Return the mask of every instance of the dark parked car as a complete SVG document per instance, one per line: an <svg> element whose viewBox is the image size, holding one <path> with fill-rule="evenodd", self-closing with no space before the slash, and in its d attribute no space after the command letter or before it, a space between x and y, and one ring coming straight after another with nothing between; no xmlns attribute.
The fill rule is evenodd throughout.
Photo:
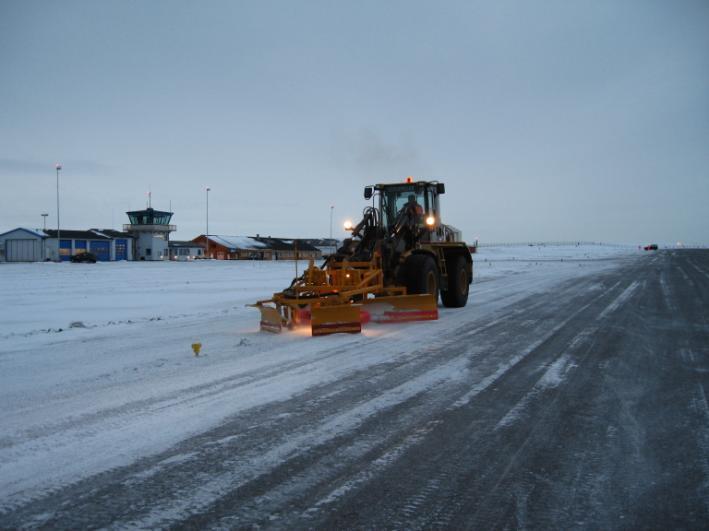
<svg viewBox="0 0 709 531"><path fill-rule="evenodd" d="M651 251L658 250L658 245L656 244L649 244L648 246L647 244L644 248L645 251Z"/></svg>
<svg viewBox="0 0 709 531"><path fill-rule="evenodd" d="M71 263L96 263L98 258L92 253L88 252L84 252L71 256Z"/></svg>

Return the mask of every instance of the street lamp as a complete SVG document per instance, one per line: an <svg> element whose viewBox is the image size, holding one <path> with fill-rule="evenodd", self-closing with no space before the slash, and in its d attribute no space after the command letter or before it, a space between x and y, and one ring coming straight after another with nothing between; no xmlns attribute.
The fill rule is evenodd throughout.
<svg viewBox="0 0 709 531"><path fill-rule="evenodd" d="M207 187L206 190L206 253L208 259L209 257L209 193L211 188Z"/></svg>
<svg viewBox="0 0 709 531"><path fill-rule="evenodd" d="M333 237L333 217L334 205L330 205L330 230L329 235L330 243L333 248L333 253L334 251L334 247L332 239Z"/></svg>
<svg viewBox="0 0 709 531"><path fill-rule="evenodd" d="M48 214L49 213L42 213L41 215L43 218L43 229L46 233L46 221Z"/></svg>
<svg viewBox="0 0 709 531"><path fill-rule="evenodd" d="M61 244L60 235L60 212L59 189L59 173L63 166L59 163L55 163L56 175L57 202L57 255L58 261L61 261L60 249Z"/></svg>

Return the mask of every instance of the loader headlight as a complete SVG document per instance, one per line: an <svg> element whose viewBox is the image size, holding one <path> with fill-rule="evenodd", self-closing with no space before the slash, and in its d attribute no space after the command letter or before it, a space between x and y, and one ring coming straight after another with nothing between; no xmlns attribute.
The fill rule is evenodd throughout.
<svg viewBox="0 0 709 531"><path fill-rule="evenodd" d="M344 223L344 229L348 231L352 230L353 226L353 224L351 220L346 220Z"/></svg>
<svg viewBox="0 0 709 531"><path fill-rule="evenodd" d="M435 221L436 221L434 216L428 216L425 221L427 226L431 227L435 225Z"/></svg>

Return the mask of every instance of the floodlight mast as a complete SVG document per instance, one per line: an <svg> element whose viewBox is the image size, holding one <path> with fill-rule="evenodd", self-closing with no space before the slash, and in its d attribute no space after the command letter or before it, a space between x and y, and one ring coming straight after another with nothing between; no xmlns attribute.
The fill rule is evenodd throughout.
<svg viewBox="0 0 709 531"><path fill-rule="evenodd" d="M211 189L210 187L206 187L206 244L206 257L209 258L209 193Z"/></svg>
<svg viewBox="0 0 709 531"><path fill-rule="evenodd" d="M59 186L59 173L62 169L62 165L59 163L55 163L56 175L56 180L57 202L57 261L61 261L60 248L61 250L60 227L60 209Z"/></svg>
<svg viewBox="0 0 709 531"><path fill-rule="evenodd" d="M334 253L335 250L334 247L332 239L333 237L333 217L334 205L330 205L330 224L329 237L330 241L329 243L332 248L333 246L332 252Z"/></svg>

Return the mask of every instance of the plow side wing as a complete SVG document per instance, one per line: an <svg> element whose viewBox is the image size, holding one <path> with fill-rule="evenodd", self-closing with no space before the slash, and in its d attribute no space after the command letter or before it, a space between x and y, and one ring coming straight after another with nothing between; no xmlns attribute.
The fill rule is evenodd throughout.
<svg viewBox="0 0 709 531"><path fill-rule="evenodd" d="M362 312L366 320L379 323L390 323L427 320L438 320L438 313L437 302L433 295L427 294L419 294L415 295L405 295L378 297L366 300Z"/></svg>
<svg viewBox="0 0 709 531"><path fill-rule="evenodd" d="M325 306L312 309L311 316L312 335L315 336L339 333L361 333L360 310L361 306L357 304L345 304L341 305Z"/></svg>
<svg viewBox="0 0 709 531"><path fill-rule="evenodd" d="M261 313L260 328L262 331L266 331L274 333L280 333L282 330L282 319L277 309L275 307L259 305L257 306Z"/></svg>

